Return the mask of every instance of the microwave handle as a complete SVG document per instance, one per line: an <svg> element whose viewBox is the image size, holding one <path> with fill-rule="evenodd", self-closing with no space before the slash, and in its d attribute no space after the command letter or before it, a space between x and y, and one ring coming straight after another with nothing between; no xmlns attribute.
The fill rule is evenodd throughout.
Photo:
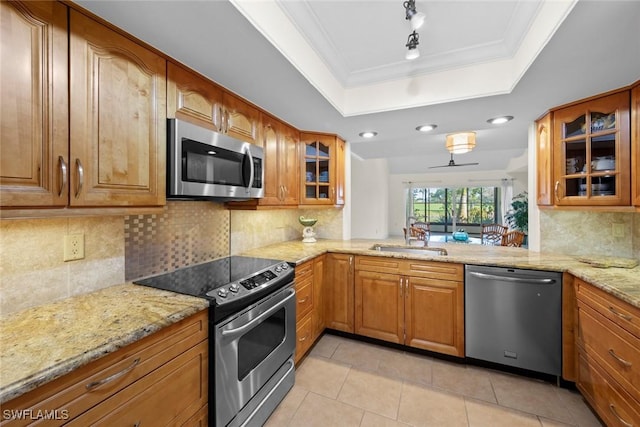
<svg viewBox="0 0 640 427"><path fill-rule="evenodd" d="M253 186L254 180L254 174L255 170L253 159L253 157L251 153L251 149L249 145L246 146L246 151L245 155L248 156L249 160L250 170L249 182L247 186L247 192L250 192Z"/></svg>

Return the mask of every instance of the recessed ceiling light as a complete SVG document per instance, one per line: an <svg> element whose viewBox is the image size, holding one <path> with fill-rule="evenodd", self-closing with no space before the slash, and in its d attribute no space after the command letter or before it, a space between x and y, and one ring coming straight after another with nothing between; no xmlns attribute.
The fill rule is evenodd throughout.
<svg viewBox="0 0 640 427"><path fill-rule="evenodd" d="M511 116L501 116L493 118L487 120L488 123L493 124L502 124L507 122L513 119L515 117Z"/></svg>
<svg viewBox="0 0 640 427"><path fill-rule="evenodd" d="M367 131L359 133L359 136L365 138L372 138L376 136L377 134L377 132L373 131Z"/></svg>
<svg viewBox="0 0 640 427"><path fill-rule="evenodd" d="M427 124L423 125L416 127L416 130L422 132L428 132L433 130L438 127L437 126L436 124Z"/></svg>

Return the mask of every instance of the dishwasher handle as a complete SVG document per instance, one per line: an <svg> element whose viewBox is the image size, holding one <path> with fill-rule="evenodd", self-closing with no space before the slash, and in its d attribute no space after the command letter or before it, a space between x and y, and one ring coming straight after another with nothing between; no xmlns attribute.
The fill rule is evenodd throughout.
<svg viewBox="0 0 640 427"><path fill-rule="evenodd" d="M491 280L496 280L514 283L523 283L532 284L551 285L557 282L555 281L557 280L548 278L542 279L536 279L520 277L514 277L498 275L489 274L477 272L469 272L469 274L480 279Z"/></svg>

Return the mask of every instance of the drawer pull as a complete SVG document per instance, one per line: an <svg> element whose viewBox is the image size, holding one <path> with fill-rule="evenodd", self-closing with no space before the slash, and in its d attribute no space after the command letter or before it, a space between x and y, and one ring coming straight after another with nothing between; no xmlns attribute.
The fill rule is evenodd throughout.
<svg viewBox="0 0 640 427"><path fill-rule="evenodd" d="M299 339L299 342L302 342L306 341L306 340L308 336L306 335L302 337Z"/></svg>
<svg viewBox="0 0 640 427"><path fill-rule="evenodd" d="M298 304L302 304L306 302L308 299L308 297L306 297L298 301Z"/></svg>
<svg viewBox="0 0 640 427"><path fill-rule="evenodd" d="M86 385L87 390L91 390L95 388L110 382L118 379L126 374L135 368L140 362L140 358L136 358L131 365L121 371L116 373L101 380L91 382Z"/></svg>
<svg viewBox="0 0 640 427"><path fill-rule="evenodd" d="M623 359L615 353L613 349L609 349L608 352L612 357L616 359L619 363L626 367L631 367L632 365L632 363L627 361Z"/></svg>
<svg viewBox="0 0 640 427"><path fill-rule="evenodd" d="M630 423L624 420L617 412L614 405L613 404L609 404L609 408L611 412L624 426L628 427L632 427L634 426Z"/></svg>
<svg viewBox="0 0 640 427"><path fill-rule="evenodd" d="M632 316L627 315L616 310L614 307L610 306L609 307L609 311L613 313L615 315L627 321L632 321Z"/></svg>

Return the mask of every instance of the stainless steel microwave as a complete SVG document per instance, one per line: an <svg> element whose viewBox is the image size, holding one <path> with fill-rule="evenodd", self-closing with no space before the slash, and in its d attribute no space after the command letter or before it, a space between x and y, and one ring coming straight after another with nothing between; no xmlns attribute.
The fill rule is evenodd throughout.
<svg viewBox="0 0 640 427"><path fill-rule="evenodd" d="M178 119L168 119L167 174L167 197L186 199L215 199L238 200L264 197L263 148Z"/></svg>

